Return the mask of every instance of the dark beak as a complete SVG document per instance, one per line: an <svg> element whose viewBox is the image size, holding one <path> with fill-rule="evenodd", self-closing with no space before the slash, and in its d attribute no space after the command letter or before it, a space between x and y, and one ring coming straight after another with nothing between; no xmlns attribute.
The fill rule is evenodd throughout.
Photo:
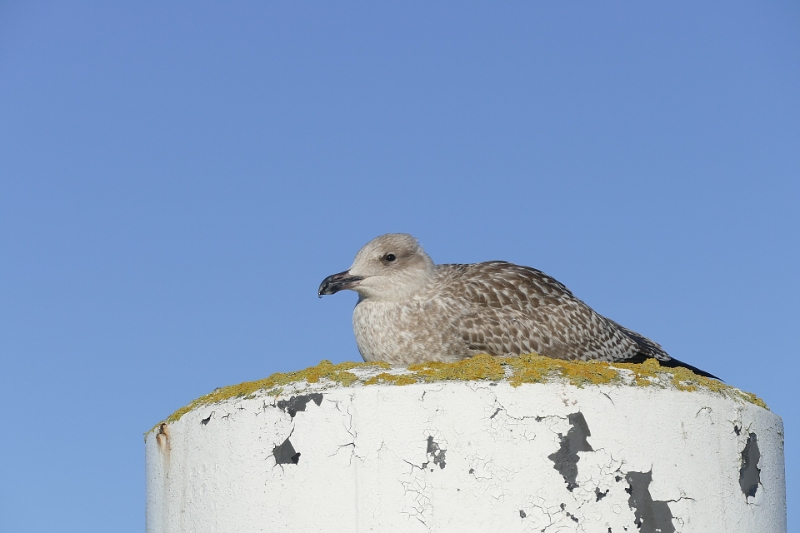
<svg viewBox="0 0 800 533"><path fill-rule="evenodd" d="M349 271L345 271L327 277L321 283L318 290L318 295L320 298L324 295L331 295L343 290L352 288L364 278L350 275Z"/></svg>

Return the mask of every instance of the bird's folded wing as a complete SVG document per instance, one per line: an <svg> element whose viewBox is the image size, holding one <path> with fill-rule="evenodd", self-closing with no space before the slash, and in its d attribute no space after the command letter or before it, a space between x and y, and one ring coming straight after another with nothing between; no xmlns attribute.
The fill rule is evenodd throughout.
<svg viewBox="0 0 800 533"><path fill-rule="evenodd" d="M453 268L444 278L450 277L455 282L444 284L439 296L449 302L454 320L453 326L473 353L489 353L495 355L516 355L533 352L561 359L602 360L622 360L630 358L639 352L637 342L625 333L614 323L599 315L571 293L563 284L535 269L502 262L492 262L469 265L441 265Z"/></svg>

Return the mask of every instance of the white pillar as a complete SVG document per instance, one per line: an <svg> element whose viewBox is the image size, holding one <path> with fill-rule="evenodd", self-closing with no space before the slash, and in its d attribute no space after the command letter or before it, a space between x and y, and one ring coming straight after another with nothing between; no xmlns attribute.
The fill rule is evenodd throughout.
<svg viewBox="0 0 800 533"><path fill-rule="evenodd" d="M780 418L733 389L688 391L669 374L658 374L655 385L637 386L630 370L622 370L624 381L576 386L564 377L542 383L518 383L505 368L506 377L494 380L436 381L402 386L373 377L386 369L362 366L335 374L337 381L315 381L320 372L265 381L266 390L254 391L256 383L218 391L146 435L147 533L354 532L588 532L773 533L786 531L783 426ZM353 374L359 379L338 379Z"/></svg>

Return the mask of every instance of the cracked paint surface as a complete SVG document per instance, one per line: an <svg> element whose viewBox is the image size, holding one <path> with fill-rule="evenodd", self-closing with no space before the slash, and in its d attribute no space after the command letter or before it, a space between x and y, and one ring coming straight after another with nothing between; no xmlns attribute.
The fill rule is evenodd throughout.
<svg viewBox="0 0 800 533"><path fill-rule="evenodd" d="M513 532L658 533L785 531L785 490L783 474L783 430L779 416L748 402L708 392L688 392L666 388L546 383L514 385L500 379L492 381L440 382L405 386L375 385L285 384L277 397L264 392L196 408L177 421L157 428L147 436L147 532L229 532L405 531Z"/></svg>
<svg viewBox="0 0 800 533"><path fill-rule="evenodd" d="M298 411L305 411L309 402L313 402L318 406L320 406L322 401L323 395L320 393L311 393L311 394L292 396L287 400L280 400L276 402L276 406L280 409L286 411L293 419Z"/></svg>
<svg viewBox="0 0 800 533"><path fill-rule="evenodd" d="M578 487L576 480L578 472L578 466L577 464L580 459L577 452L590 452L594 451L586 438L591 435L588 425L582 413L578 412L568 415L568 420L571 426L566 435L559 434L560 444L559 450L547 457L554 463L554 467L562 476L567 484L567 490L572 491Z"/></svg>
<svg viewBox="0 0 800 533"><path fill-rule="evenodd" d="M630 495L628 502L630 508L634 510L635 518L634 522L641 533L674 533L673 517L667 501L654 501L648 487L652 481L652 472L628 472L625 477L629 485L627 491Z"/></svg>
<svg viewBox="0 0 800 533"><path fill-rule="evenodd" d="M750 433L741 455L742 459L741 464L739 480L740 486L742 491L746 497L755 497L757 492L760 481L760 470L757 465L760 459L760 452L758 447L757 436L755 433Z"/></svg>
<svg viewBox="0 0 800 533"><path fill-rule="evenodd" d="M275 460L276 464L298 464L299 460L301 454L295 450L288 437L284 442L279 445L274 447L272 454Z"/></svg>
<svg viewBox="0 0 800 533"><path fill-rule="evenodd" d="M432 436L428 436L427 441L427 453L434 464L439 466L442 469L444 469L446 465L445 459L446 449L441 449L438 443L434 441Z"/></svg>

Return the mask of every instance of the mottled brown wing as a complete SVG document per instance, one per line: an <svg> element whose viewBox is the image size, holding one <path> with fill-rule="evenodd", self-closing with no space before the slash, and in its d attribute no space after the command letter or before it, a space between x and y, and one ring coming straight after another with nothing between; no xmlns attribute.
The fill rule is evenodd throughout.
<svg viewBox="0 0 800 533"><path fill-rule="evenodd" d="M646 358L655 358L663 362L669 361L672 359L661 346L661 345L644 336L625 327L610 319L606 318L606 320L618 328L623 333L635 341L640 349L638 354Z"/></svg>
<svg viewBox="0 0 800 533"><path fill-rule="evenodd" d="M538 270L509 263L496 261L469 265L441 265L445 270L442 277L452 282L446 284L441 296L453 302L454 326L472 353L489 353L493 355L516 355L533 352L560 359L601 360L625 360L639 353L638 344L609 321L595 312L570 292L563 284Z"/></svg>

